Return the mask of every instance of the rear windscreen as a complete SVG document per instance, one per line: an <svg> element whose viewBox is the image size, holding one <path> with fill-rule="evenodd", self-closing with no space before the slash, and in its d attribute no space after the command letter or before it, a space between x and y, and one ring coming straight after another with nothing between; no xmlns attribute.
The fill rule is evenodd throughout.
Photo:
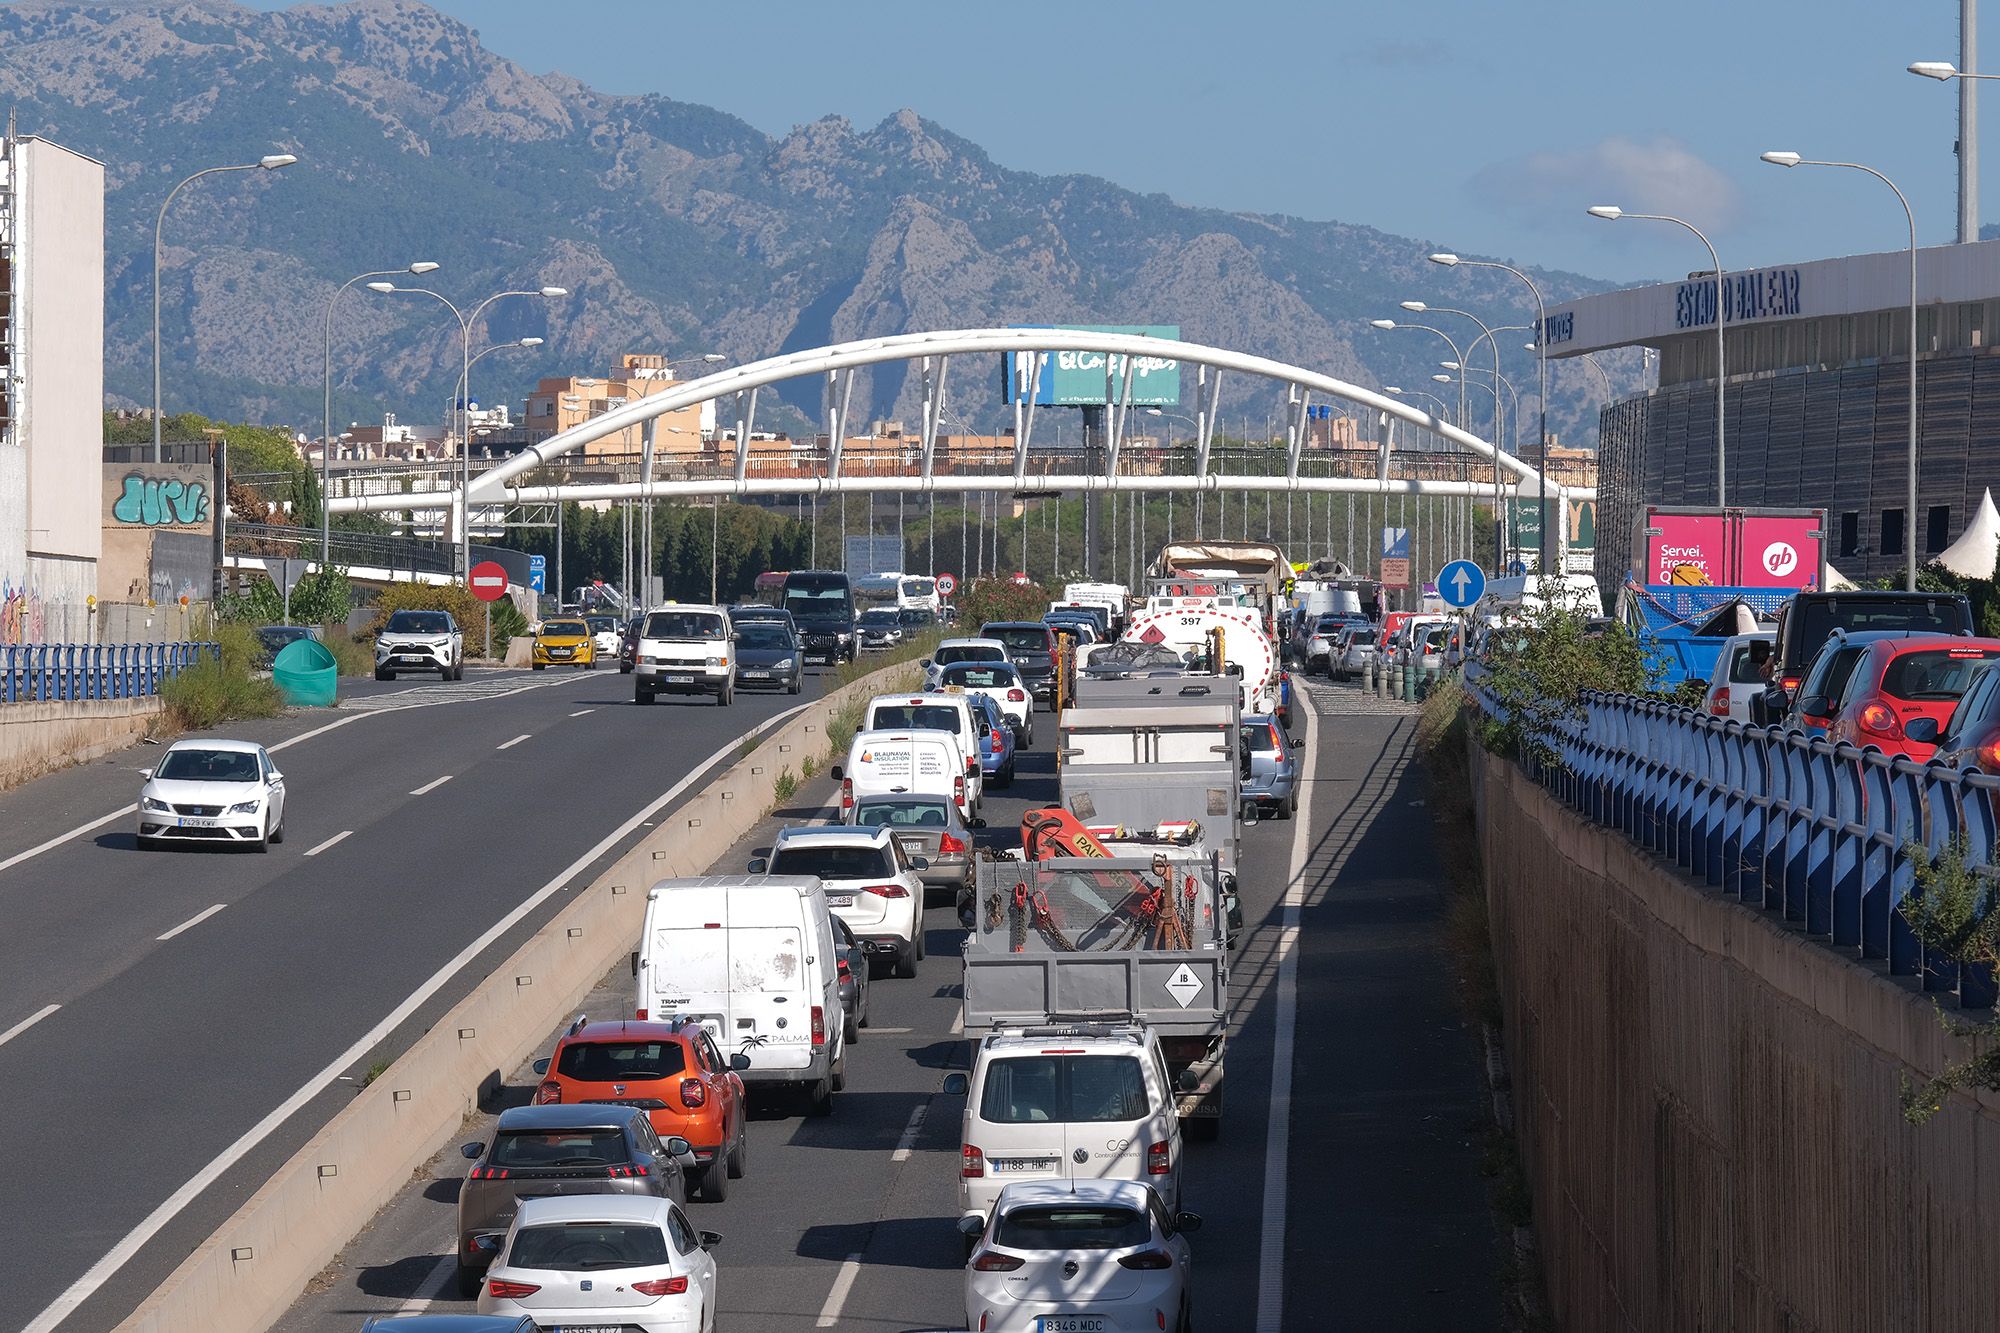
<svg viewBox="0 0 2000 1333"><path fill-rule="evenodd" d="M1884 672L1881 686L1883 693L1898 699L1914 702L1955 701L1963 694L1977 668L2000 654L1995 650L1963 648L1926 650L1900 654L1893 659Z"/></svg>
<svg viewBox="0 0 2000 1333"><path fill-rule="evenodd" d="M971 661L990 661L1001 660L1004 649L980 645L956 645L941 647L936 653L933 660L940 665Z"/></svg>
<svg viewBox="0 0 2000 1333"><path fill-rule="evenodd" d="M945 828L950 822L950 809L943 801L909 801L905 802L862 803L856 811L856 823L863 827L921 828Z"/></svg>
<svg viewBox="0 0 2000 1333"><path fill-rule="evenodd" d="M523 1227L516 1235L505 1262L508 1267L549 1270L588 1270L666 1265L670 1260L664 1237L657 1225L598 1222Z"/></svg>
<svg viewBox="0 0 2000 1333"><path fill-rule="evenodd" d="M1018 629L988 628L982 631L982 637L999 640L1012 652L1020 652L1045 654L1049 652L1049 631L1043 628L1022 628Z"/></svg>
<svg viewBox="0 0 2000 1333"><path fill-rule="evenodd" d="M1959 603L1935 598L1916 598L1904 602L1871 599L1866 601L1822 600L1810 601L1798 612L1803 618L1795 641L1803 658L1810 659L1836 627L1853 632L1877 630L1908 630L1925 633L1960 634L1970 629Z"/></svg>
<svg viewBox="0 0 2000 1333"><path fill-rule="evenodd" d="M1111 1207L1054 1206L1016 1208L1002 1215L995 1233L995 1244L1012 1249L1027 1250L1121 1249L1146 1245L1151 1239L1149 1219L1135 1210Z"/></svg>
<svg viewBox="0 0 2000 1333"><path fill-rule="evenodd" d="M873 877L893 876L896 872L882 849L872 846L798 846L779 849L772 860L771 873L779 875L798 875L840 880Z"/></svg>
<svg viewBox="0 0 2000 1333"><path fill-rule="evenodd" d="M960 712L955 706L930 704L910 705L876 705L870 717L869 729L911 729L945 731L957 735L963 735Z"/></svg>
<svg viewBox="0 0 2000 1333"><path fill-rule="evenodd" d="M589 1082L616 1082L659 1079L681 1073L686 1067L684 1051L679 1042L608 1041L604 1042L572 1042L564 1047L556 1065L556 1072L564 1077Z"/></svg>
<svg viewBox="0 0 2000 1333"><path fill-rule="evenodd" d="M1760 672L1758 664L1753 657L1751 644L1743 644L1734 648L1728 678L1730 684L1762 684L1764 679Z"/></svg>
<svg viewBox="0 0 2000 1333"><path fill-rule="evenodd" d="M1150 1104L1138 1058L1119 1055L1036 1055L996 1059L988 1065L979 1118L989 1122L1006 1124L1133 1121L1150 1114Z"/></svg>
<svg viewBox="0 0 2000 1333"><path fill-rule="evenodd" d="M1003 667L976 665L967 665L943 675L944 682L972 688L995 688L1013 686L1018 683L1011 670Z"/></svg>
<svg viewBox="0 0 2000 1333"><path fill-rule="evenodd" d="M623 1132L614 1128L599 1129L499 1131L488 1164L513 1169L542 1169L602 1166L627 1162L628 1155Z"/></svg>

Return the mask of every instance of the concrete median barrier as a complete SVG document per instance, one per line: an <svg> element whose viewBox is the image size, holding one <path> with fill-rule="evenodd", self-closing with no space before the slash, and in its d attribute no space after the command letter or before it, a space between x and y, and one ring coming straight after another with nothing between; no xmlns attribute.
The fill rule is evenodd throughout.
<svg viewBox="0 0 2000 1333"><path fill-rule="evenodd" d="M156 1333L254 1333L280 1317L307 1284L435 1152L449 1141L482 1096L535 1051L603 976L628 955L643 923L645 892L658 879L702 873L752 828L774 802L777 777L788 768L796 778L805 756L827 763L829 724L848 702L900 686L915 673L907 662L878 671L808 706L669 814L654 831L594 881L367 1086L174 1271L118 1329Z"/></svg>
<svg viewBox="0 0 2000 1333"><path fill-rule="evenodd" d="M0 791L72 764L85 763L131 744L145 734L161 712L162 702L157 696L62 702L11 703L0 707Z"/></svg>

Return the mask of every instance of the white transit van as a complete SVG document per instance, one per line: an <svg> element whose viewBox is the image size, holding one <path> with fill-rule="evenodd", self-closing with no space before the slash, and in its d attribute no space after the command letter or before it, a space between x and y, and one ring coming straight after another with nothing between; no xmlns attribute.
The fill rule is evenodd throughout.
<svg viewBox="0 0 2000 1333"><path fill-rule="evenodd" d="M840 783L840 811L843 822L861 797L884 794L911 794L940 796L952 800L969 826L976 827L975 789L969 785L964 752L951 732L887 728L856 732L845 763L831 767L830 775Z"/></svg>
<svg viewBox="0 0 2000 1333"><path fill-rule="evenodd" d="M845 1050L834 935L821 881L814 876L702 876L661 881L649 891L644 927L634 965L636 983L635 1016L641 1020L692 1019L706 1028L723 1055L744 1054L751 1063L740 1075L747 1085L781 1085L806 1091L814 1115L830 1114L832 1094L843 1087Z"/></svg>

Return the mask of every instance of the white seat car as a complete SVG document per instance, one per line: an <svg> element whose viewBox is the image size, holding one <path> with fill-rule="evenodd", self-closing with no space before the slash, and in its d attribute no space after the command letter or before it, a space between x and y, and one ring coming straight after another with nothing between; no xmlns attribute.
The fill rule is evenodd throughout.
<svg viewBox="0 0 2000 1333"><path fill-rule="evenodd" d="M1767 687L1768 682L1760 672L1774 647L1776 636L1774 630L1732 636L1722 646L1706 690L1703 707L1710 715L1750 722L1750 699ZM1759 643L1766 645L1761 651L1752 646Z"/></svg>
<svg viewBox="0 0 2000 1333"><path fill-rule="evenodd" d="M486 1275L476 1303L480 1315L530 1316L539 1328L608 1328L645 1333L713 1333L717 1301L717 1268L710 1251L723 1240L718 1233L696 1230L676 1203L656 1196L592 1195L523 1197L507 1234Z"/></svg>
<svg viewBox="0 0 2000 1333"><path fill-rule="evenodd" d="M1020 746L1033 745L1033 705L1031 691L1016 669L1006 662L954 662L938 669L934 692L949 692L955 689L986 695L1000 708Z"/></svg>
<svg viewBox="0 0 2000 1333"><path fill-rule="evenodd" d="M201 841L251 845L261 852L283 841L286 794L283 778L262 746L241 740L182 740L170 746L156 767L147 771L138 802L137 843L142 850L170 841Z"/></svg>
<svg viewBox="0 0 2000 1333"><path fill-rule="evenodd" d="M969 1217L960 1224L978 1242L965 1272L966 1328L995 1333L1041 1333L1045 1330L1088 1329L1096 1333L1186 1333L1191 1327L1191 1254L1184 1236L1202 1225L1198 1214L1169 1212L1154 1191L1130 1181L1102 1180L1059 1185L1016 1183L1002 1190L985 1227Z"/></svg>
<svg viewBox="0 0 2000 1333"><path fill-rule="evenodd" d="M924 687L927 691L936 689L939 675L943 667L959 662L980 661L1011 663L1011 657L1004 642L997 639L973 637L960 637L941 640L930 658L921 660L920 665L926 674Z"/></svg>
<svg viewBox="0 0 2000 1333"><path fill-rule="evenodd" d="M830 914L845 922L873 959L889 961L898 977L912 978L925 952L923 921L924 888L919 872L929 867L927 859L907 855L889 827L846 826L830 828L788 828L780 832L769 857L752 861L749 872L789 876L816 876L822 883Z"/></svg>

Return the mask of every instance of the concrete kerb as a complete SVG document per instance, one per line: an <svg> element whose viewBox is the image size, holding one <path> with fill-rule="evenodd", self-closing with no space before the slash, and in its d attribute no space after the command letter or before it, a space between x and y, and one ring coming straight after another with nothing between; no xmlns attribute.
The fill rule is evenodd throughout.
<svg viewBox="0 0 2000 1333"><path fill-rule="evenodd" d="M71 764L85 763L129 745L149 731L163 709L162 699L157 696L59 702L22 702L0 706L0 792Z"/></svg>
<svg viewBox="0 0 2000 1333"><path fill-rule="evenodd" d="M777 774L811 754L825 761L828 722L846 703L878 693L914 669L906 663L882 669L814 703L673 811L659 826L565 907L365 1088L196 1250L118 1329L135 1333L256 1333L280 1317L304 1287L450 1137L506 1072L522 1063L630 950L642 925L646 890L658 879L703 873L760 819L774 802Z"/></svg>

